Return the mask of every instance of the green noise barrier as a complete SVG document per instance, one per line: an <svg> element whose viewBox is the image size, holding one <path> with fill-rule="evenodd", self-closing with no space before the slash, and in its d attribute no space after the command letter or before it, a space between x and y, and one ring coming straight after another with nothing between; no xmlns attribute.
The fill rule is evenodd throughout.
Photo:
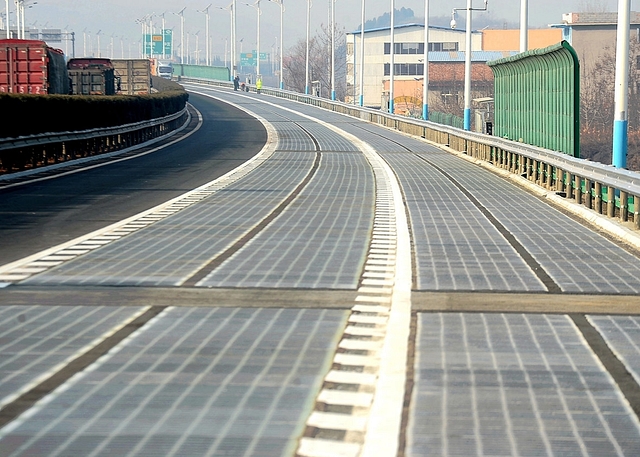
<svg viewBox="0 0 640 457"><path fill-rule="evenodd" d="M494 128L494 135L578 157L580 156L579 135L580 128L579 101L579 61L575 51L567 41L562 42L545 48L532 50L509 57L487 62L494 74L494 97L495 101Z"/></svg>
<svg viewBox="0 0 640 457"><path fill-rule="evenodd" d="M218 67L198 65L172 64L174 70L172 75L179 78L182 77L207 79L226 81L231 81L230 72L229 68L225 67Z"/></svg>

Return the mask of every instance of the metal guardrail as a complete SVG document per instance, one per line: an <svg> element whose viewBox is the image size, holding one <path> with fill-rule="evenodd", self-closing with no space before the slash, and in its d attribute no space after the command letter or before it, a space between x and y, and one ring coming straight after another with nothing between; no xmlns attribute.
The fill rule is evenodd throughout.
<svg viewBox="0 0 640 457"><path fill-rule="evenodd" d="M74 132L47 133L13 138L0 139L0 174L4 174L43 166L115 151L137 145L158 137L178 128L183 125L188 114L187 107L177 113L160 118L108 128L99 128Z"/></svg>
<svg viewBox="0 0 640 457"><path fill-rule="evenodd" d="M495 166L519 175L538 185L596 211L611 218L618 217L622 222L632 221L635 228L640 230L640 173L572 157L566 154L496 137L467 131L426 121L403 117L375 110L342 103L294 92L262 88L263 93L320 107L392 128L448 147L477 159L489 162ZM233 87L230 82L187 79L183 80L225 87Z"/></svg>

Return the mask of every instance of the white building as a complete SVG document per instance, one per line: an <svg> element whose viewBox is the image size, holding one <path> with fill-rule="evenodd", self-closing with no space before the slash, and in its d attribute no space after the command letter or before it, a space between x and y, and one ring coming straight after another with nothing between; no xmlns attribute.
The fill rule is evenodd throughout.
<svg viewBox="0 0 640 457"><path fill-rule="evenodd" d="M385 83L390 80L390 27L364 30L364 105L379 108L382 104ZM394 81L414 80L424 76L424 24L408 24L394 26L394 42L395 46L394 65ZM347 33L347 92L346 103L358 102L360 95L360 39L361 35L360 31ZM429 51L465 51L465 30L429 26ZM472 32L472 51L482 50L482 34L478 32Z"/></svg>

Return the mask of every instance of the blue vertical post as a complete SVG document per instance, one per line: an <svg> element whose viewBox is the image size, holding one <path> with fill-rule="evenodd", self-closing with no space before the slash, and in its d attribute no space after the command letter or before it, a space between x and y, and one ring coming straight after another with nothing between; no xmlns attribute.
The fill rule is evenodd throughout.
<svg viewBox="0 0 640 457"><path fill-rule="evenodd" d="M429 74L428 49L429 41L429 0L425 0L425 22L424 26L425 30L424 35L424 54L423 59L424 63L423 68L423 73L424 77L423 82L423 111L422 116L424 120L428 120L428 96Z"/></svg>
<svg viewBox="0 0 640 457"><path fill-rule="evenodd" d="M364 66L365 62L364 57L364 38L365 16L365 0L362 0L361 16L360 49L360 105L361 107L364 106ZM354 62L355 65L355 59Z"/></svg>
<svg viewBox="0 0 640 457"><path fill-rule="evenodd" d="M630 0L619 0L618 5L617 43L616 58L615 93L614 123L613 134L613 153L612 162L613 166L620 168L626 168L628 143L628 90L629 68L629 40L630 18Z"/></svg>

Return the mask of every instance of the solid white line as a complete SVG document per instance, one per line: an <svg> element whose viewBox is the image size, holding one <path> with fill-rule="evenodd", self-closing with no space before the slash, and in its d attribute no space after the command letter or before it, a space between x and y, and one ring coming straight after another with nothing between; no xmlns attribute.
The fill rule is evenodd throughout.
<svg viewBox="0 0 640 457"><path fill-rule="evenodd" d="M353 392L328 389L323 389L318 396L318 401L328 404L339 405L347 405L361 407L369 407L373 399L373 394L364 392Z"/></svg>
<svg viewBox="0 0 640 457"><path fill-rule="evenodd" d="M367 421L367 416L356 416L348 414L328 413L324 412L314 411L309 418L306 425L327 429L342 430L359 431L363 431L366 429Z"/></svg>
<svg viewBox="0 0 640 457"><path fill-rule="evenodd" d="M340 441L326 440L322 439L302 438L300 441L300 446L296 454L305 457L356 457L359 455L361 446L356 443L351 443Z"/></svg>

